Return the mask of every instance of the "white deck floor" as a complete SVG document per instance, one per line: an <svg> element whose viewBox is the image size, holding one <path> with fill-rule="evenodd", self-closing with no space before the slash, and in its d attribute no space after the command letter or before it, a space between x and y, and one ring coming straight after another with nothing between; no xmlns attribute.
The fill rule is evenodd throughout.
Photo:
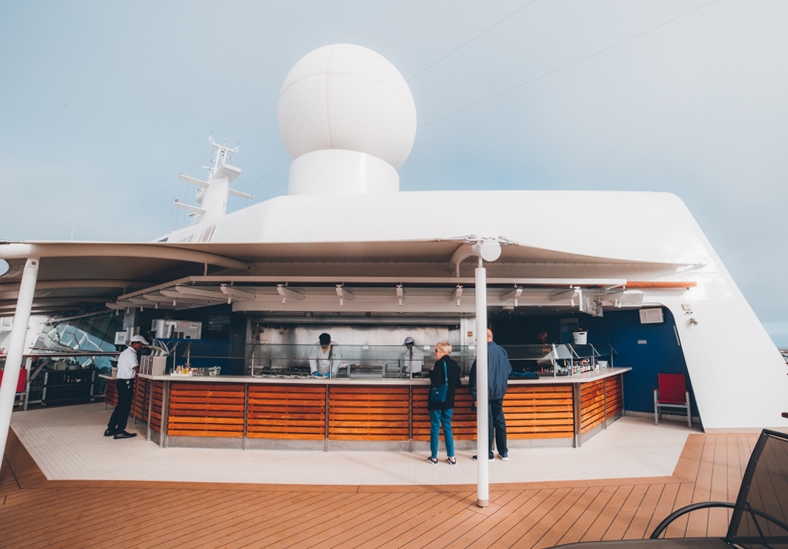
<svg viewBox="0 0 788 549"><path fill-rule="evenodd" d="M31 410L12 414L11 426L49 480L134 480L280 484L354 485L435 485L476 484L477 468L471 451L457 452L457 466L449 466L442 451L439 465L429 465L424 452L403 452L252 450L162 448L144 438L141 425L130 424L128 430L139 429L139 437L119 441L102 435L112 409L105 410L103 402L85 405ZM488 462L490 483L526 482L667 476L672 474L689 434L700 431L687 429L683 422L668 421L656 426L651 418L626 416L577 448L510 449L510 461Z"/></svg>

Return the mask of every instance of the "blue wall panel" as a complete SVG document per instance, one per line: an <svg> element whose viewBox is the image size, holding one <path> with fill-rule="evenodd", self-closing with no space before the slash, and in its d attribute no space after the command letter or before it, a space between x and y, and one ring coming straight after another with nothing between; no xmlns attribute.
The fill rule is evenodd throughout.
<svg viewBox="0 0 788 549"><path fill-rule="evenodd" d="M561 319L577 318L581 327L588 331L588 341L603 355L611 344L618 354L613 359L614 366L631 367L632 371L624 375L624 410L653 413L653 391L657 384L657 373L687 373L686 362L674 329L674 319L669 310L663 308L664 322L659 324L640 324L639 310L606 310L603 317L595 317L582 313L567 315L497 318L491 321L496 341L503 345L536 344L536 334L542 330L548 331L550 342L559 342Z"/></svg>

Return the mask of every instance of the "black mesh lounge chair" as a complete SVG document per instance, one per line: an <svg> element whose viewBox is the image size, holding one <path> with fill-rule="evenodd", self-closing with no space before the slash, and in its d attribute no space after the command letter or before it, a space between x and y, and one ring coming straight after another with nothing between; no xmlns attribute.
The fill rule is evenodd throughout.
<svg viewBox="0 0 788 549"><path fill-rule="evenodd" d="M744 474L736 502L710 502L691 504L673 512L656 527L649 539L602 542L584 542L560 546L564 548L593 549L626 549L635 548L658 549L723 549L732 547L755 548L788 549L788 435L770 430L763 430L753 451ZM733 509L726 537L690 538L660 538L671 522L694 510L721 507Z"/></svg>

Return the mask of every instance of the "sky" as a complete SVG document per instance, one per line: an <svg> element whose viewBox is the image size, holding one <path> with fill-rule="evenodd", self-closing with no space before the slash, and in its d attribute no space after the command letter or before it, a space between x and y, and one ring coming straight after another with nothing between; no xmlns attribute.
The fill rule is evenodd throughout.
<svg viewBox="0 0 788 549"><path fill-rule="evenodd" d="M204 179L211 152L207 136L239 149L230 162L244 170L232 187L254 195L253 203L286 194L290 159L280 138L277 120L278 93L289 70L306 53L330 43L353 43L372 49L390 60L405 77L416 101L418 128L413 150L400 170L400 190L531 189L666 191L683 199L777 345L788 347L788 293L776 292L788 278L784 210L788 205L788 7L786 0L382 0L88 1L5 0L0 9L0 240L104 240L149 241L188 224L187 212L173 207L174 200L193 204L195 187L177 179L178 172ZM556 211L581 228L589 219ZM250 204L246 199L233 198L230 211Z"/></svg>

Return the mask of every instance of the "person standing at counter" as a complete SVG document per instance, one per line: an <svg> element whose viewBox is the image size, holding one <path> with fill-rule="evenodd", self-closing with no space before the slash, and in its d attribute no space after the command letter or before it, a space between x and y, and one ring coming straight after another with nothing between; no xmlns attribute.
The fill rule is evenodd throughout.
<svg viewBox="0 0 788 549"><path fill-rule="evenodd" d="M503 408L503 399L507 390L509 374L513 371L506 350L501 347L493 341L493 330L487 329L488 375L488 457L489 461L494 461L493 442L494 438L501 460L508 460L508 452L506 426ZM476 360L474 360L470 373L469 382L469 389L475 404L477 396L476 377ZM478 457L474 455L474 460Z"/></svg>
<svg viewBox="0 0 788 549"><path fill-rule="evenodd" d="M550 346L548 343L548 338L549 336L547 331L543 330L537 333L536 338L538 344L542 345L543 351L548 352L550 351Z"/></svg>
<svg viewBox="0 0 788 549"><path fill-rule="evenodd" d="M543 357L536 361L537 366L539 367L541 371L548 371L552 370L553 364L552 345L548 343L548 332L543 330L538 333L536 337L537 342L541 347L541 356Z"/></svg>
<svg viewBox="0 0 788 549"><path fill-rule="evenodd" d="M310 371L313 376L318 377L336 377L339 369L341 355L338 347L331 339L330 333L322 333L319 337L319 342L314 345L310 352Z"/></svg>
<svg viewBox="0 0 788 549"><path fill-rule="evenodd" d="M131 338L128 346L119 356L117 365L118 369L116 383L118 401L103 436L114 436L114 440L135 437L137 433L130 433L125 430L130 412L134 390L134 381L139 369L139 361L138 354L141 349L149 344L142 335L136 335Z"/></svg>
<svg viewBox="0 0 788 549"><path fill-rule="evenodd" d="M446 341L440 341L435 346L434 350L436 361L430 373L430 395L433 389L448 384L443 402L428 399L428 408L431 423L430 438L430 445L431 455L428 459L429 464L437 464L440 429L443 427L448 462L451 466L456 464L453 435L451 422L453 412L455 392L456 388L461 386L460 369L456 362L449 356L452 349L451 344Z"/></svg>
<svg viewBox="0 0 788 549"><path fill-rule="evenodd" d="M406 337L403 344L407 348L400 354L400 359L401 371L418 377L422 372L424 360L424 355L419 349L415 348L415 343L413 337Z"/></svg>

